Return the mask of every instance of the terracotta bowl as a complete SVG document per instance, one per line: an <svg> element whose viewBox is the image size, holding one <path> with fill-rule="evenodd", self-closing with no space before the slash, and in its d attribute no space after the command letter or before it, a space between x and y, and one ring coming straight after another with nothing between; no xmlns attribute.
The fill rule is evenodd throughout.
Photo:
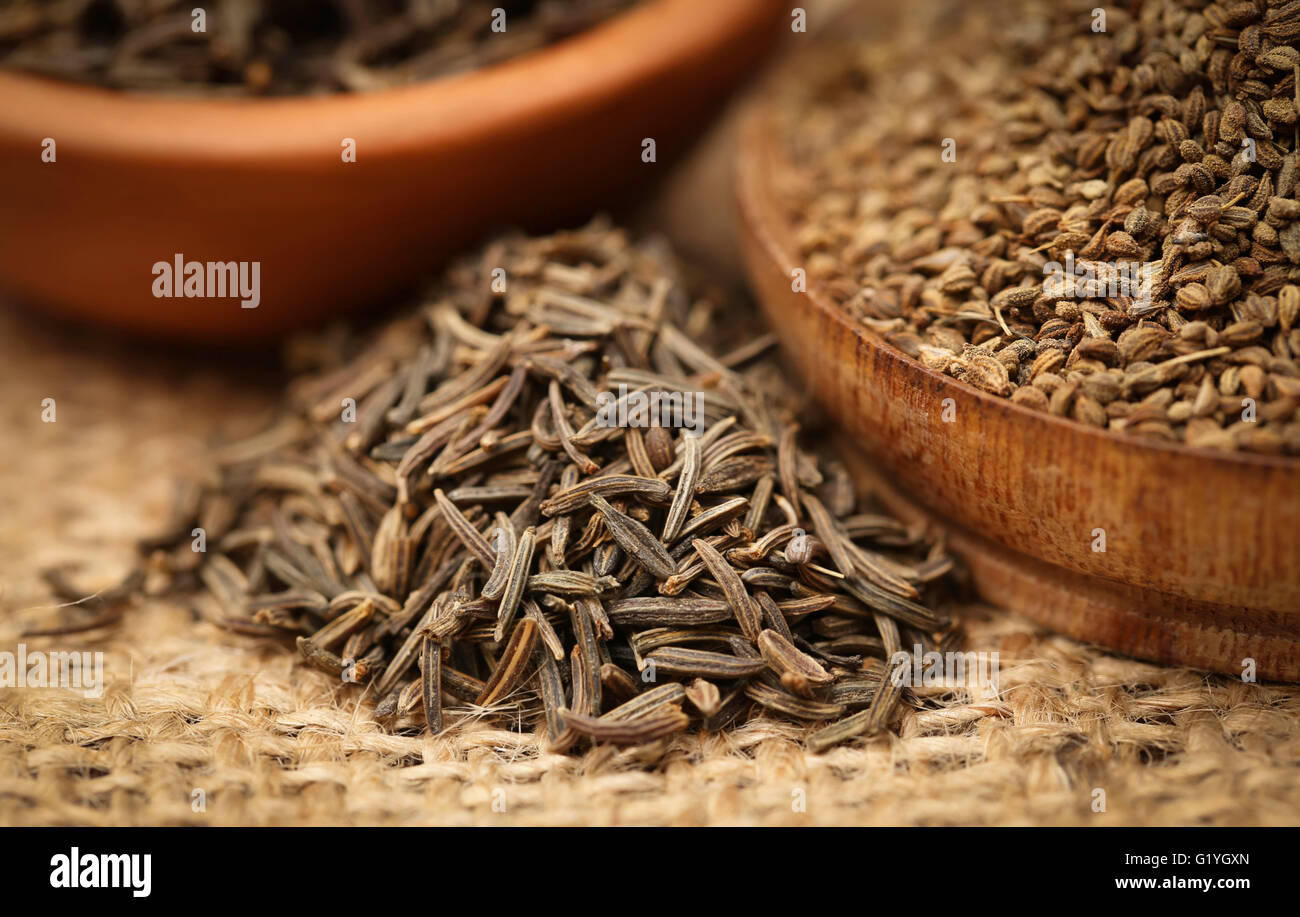
<svg viewBox="0 0 1300 917"><path fill-rule="evenodd" d="M1242 675L1253 658L1258 677L1300 681L1300 460L1178 447L1130 438L1024 408L922 366L849 318L834 302L816 292L793 293L790 272L800 264L781 190L791 167L781 154L768 104L760 96L745 122L740 147L738 190L750 279L794 366L852 441L851 464L877 485L886 503L905 517L933 521L949 531L953 550L964 557L976 587L990 600L1075 637L1145 658ZM1105 531L1105 551L1095 551L1097 529ZM952 399L952 423L943 422L945 399Z"/></svg>
<svg viewBox="0 0 1300 917"><path fill-rule="evenodd" d="M0 295L47 311L156 336L227 342L259 340L337 311L380 301L408 286L445 255L495 227L562 225L624 200L653 183L741 77L756 64L789 17L786 6L771 0L652 0L562 43L481 71L370 94L237 101L164 98L92 88L0 70ZM179 253L188 261L260 262L261 305L246 310L236 298L155 298L153 265ZM657 163L642 162L642 138L656 139ZM343 138L356 140L357 162L342 162ZM57 162L41 161L43 138L54 138Z"/></svg>

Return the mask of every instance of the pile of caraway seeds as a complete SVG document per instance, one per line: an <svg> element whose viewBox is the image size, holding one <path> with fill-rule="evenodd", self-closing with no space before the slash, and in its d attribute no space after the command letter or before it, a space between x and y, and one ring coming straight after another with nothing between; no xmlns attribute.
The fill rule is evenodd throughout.
<svg viewBox="0 0 1300 917"><path fill-rule="evenodd" d="M696 295L667 251L598 221L581 230L539 238L506 236L450 268L415 312L365 336L329 339L299 352L317 364L293 383L284 417L262 434L218 448L213 479L186 488L166 533L148 542L148 568L175 592L197 577L196 605L207 619L244 634L292 637L305 661L369 692L395 729L420 717L435 735L467 715L545 731L547 748L565 750L587 743L643 744L694 728L717 731L762 712L815 725L808 747L818 750L888 726L911 690L885 672L894 654L954 649L959 633L935 607L953 564L941 542L860 505L844 467L803 450L790 408L793 392L772 358L770 334L707 350L744 324L709 295ZM202 529L207 550L194 551L194 529Z"/></svg>

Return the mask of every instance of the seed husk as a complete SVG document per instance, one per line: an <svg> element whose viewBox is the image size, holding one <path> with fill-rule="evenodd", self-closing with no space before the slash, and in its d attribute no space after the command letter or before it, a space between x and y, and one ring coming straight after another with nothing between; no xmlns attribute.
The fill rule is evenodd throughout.
<svg viewBox="0 0 1300 917"><path fill-rule="evenodd" d="M427 636L423 641L422 662L423 696L426 721L430 735L437 735L442 731L441 680L441 646L439 641Z"/></svg>
<svg viewBox="0 0 1300 917"><path fill-rule="evenodd" d="M679 708L669 708L643 718L623 720L609 720L566 711L563 715L566 726L579 734L597 741L632 745L646 743L683 731L689 723L689 717Z"/></svg>
<svg viewBox="0 0 1300 917"><path fill-rule="evenodd" d="M662 670L671 674L723 679L738 678L755 674L765 668L762 660L744 659L724 654L684 647L662 647L647 655L646 660L654 663L656 670Z"/></svg>
<svg viewBox="0 0 1300 917"><path fill-rule="evenodd" d="M694 597L643 596L617 600L611 603L607 610L611 621L618 625L653 626L695 626L732 620L734 613L729 603L723 600Z"/></svg>
<svg viewBox="0 0 1300 917"><path fill-rule="evenodd" d="M645 477L634 475L609 474L586 479L561 491L542 503L541 510L547 516L563 513L569 513L581 508L591 502L591 497L596 495L607 498L614 496L628 495L644 501L659 503L668 499L671 489L667 483L656 477Z"/></svg>
<svg viewBox="0 0 1300 917"><path fill-rule="evenodd" d="M536 530L530 526L519 539L506 579L506 585L501 596L494 639L498 641L502 640L513 619L523 595L528 578L528 571L531 567L536 540Z"/></svg>
<svg viewBox="0 0 1300 917"><path fill-rule="evenodd" d="M497 532L494 538L495 557L488 580L482 586L481 595L490 600L499 600L506 589L512 563L517 550L517 539L514 527L507 518L504 525L498 520Z"/></svg>
<svg viewBox="0 0 1300 917"><path fill-rule="evenodd" d="M523 618L516 625L501 658L476 702L480 706L490 706L503 698L516 688L523 677L524 671L530 659L537 639L538 631L536 623L528 618Z"/></svg>
<svg viewBox="0 0 1300 917"><path fill-rule="evenodd" d="M603 517L609 533L637 564L658 578L665 578L675 573L675 564L663 545L644 524L613 508L603 497L593 494L590 503Z"/></svg>
<svg viewBox="0 0 1300 917"><path fill-rule="evenodd" d="M817 690L833 682L834 678L815 660L797 648L791 640L772 630L764 630L759 636L757 646L763 658L793 692L803 697L812 697Z"/></svg>
<svg viewBox="0 0 1300 917"><path fill-rule="evenodd" d="M702 539L695 539L692 543L701 560L722 588L728 604L740 625L743 632L750 639L756 641L762 628L760 612L749 595L741 578L716 549Z"/></svg>
<svg viewBox="0 0 1300 917"><path fill-rule="evenodd" d="M684 453L683 464L664 527L662 538L663 544L672 544L680 534L693 498L701 467L701 450L698 436L686 435L683 444Z"/></svg>

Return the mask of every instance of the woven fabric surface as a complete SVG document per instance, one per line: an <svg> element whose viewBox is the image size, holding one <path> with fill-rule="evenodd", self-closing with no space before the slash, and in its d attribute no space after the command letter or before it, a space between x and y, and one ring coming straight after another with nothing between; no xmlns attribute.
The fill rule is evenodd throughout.
<svg viewBox="0 0 1300 917"><path fill-rule="evenodd" d="M223 633L171 598L141 600L116 623L87 633L23 639L22 632L69 616L55 608L39 570L74 563L76 580L90 590L108 587L130 565L133 541L157 527L166 514L173 477L196 471L210 436L254 432L274 399L276 390L186 355L152 354L65 334L30 320L0 314L0 364L7 368L0 432L0 651L95 650L104 652L106 688L100 698L56 688L0 688L0 825L292 824L685 824L841 825L854 824L1294 824L1300 821L1300 692L1288 685L1260 685L1122 658L1049 634L1014 616L983 607L964 608L969 649L1000 652L1000 692L928 697L927 709L906 709L897 730L813 756L801 749L803 726L762 717L724 734L691 734L639 749L596 748L581 755L549 755L533 736L467 712L441 737L381 729L370 717L373 698L302 665L288 645ZM43 422L44 398L54 398L56 422Z"/></svg>

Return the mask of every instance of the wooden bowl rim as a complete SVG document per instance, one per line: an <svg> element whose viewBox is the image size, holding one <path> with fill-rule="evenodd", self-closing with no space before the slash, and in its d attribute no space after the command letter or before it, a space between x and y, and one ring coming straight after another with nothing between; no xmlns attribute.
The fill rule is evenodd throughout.
<svg viewBox="0 0 1300 917"><path fill-rule="evenodd" d="M1221 466L1225 469L1246 468L1277 472L1300 473L1300 457L1246 452L1231 452L1128 436L1111 430L1095 428L1060 416L1037 411L983 391L956 378L930 368L891 345L869 327L852 320L850 316L810 283L803 294L815 308L830 317L837 326L855 335L861 345L927 379L937 389L953 390L979 402L985 409L998 412L1009 422L1040 426L1043 435L1077 439L1077 449L1116 448L1140 456L1153 453L1162 453ZM741 215L768 258L788 276L799 261L792 256L794 232L780 205L780 196L769 177L792 168L777 139L773 103L766 93L759 91L741 118L736 167L736 194Z"/></svg>
<svg viewBox="0 0 1300 917"><path fill-rule="evenodd" d="M761 27L780 8L776 0L647 0L567 39L485 68L370 92L231 99L167 96L100 87L0 68L0 137L52 137L69 152L154 161L258 163L270 159L319 157L324 142L336 149L343 136L358 137L358 163L370 156L469 143L484 135L509 133L513 125L563 117L595 106L613 104L629 90L699 58L746 31Z"/></svg>

